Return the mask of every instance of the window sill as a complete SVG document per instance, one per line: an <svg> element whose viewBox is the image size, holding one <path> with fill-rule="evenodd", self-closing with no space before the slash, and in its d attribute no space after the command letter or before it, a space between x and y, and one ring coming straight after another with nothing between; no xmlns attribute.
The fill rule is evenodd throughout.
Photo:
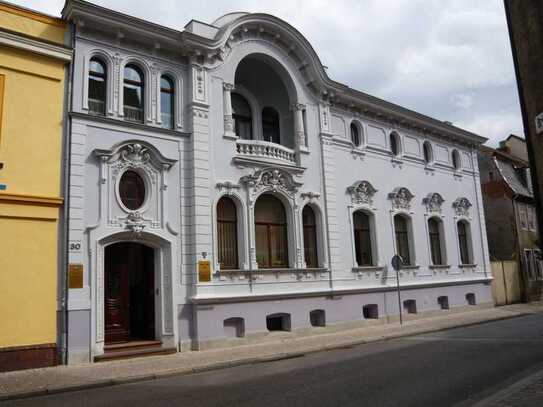
<svg viewBox="0 0 543 407"><path fill-rule="evenodd" d="M461 268L476 268L477 266L477 264L459 264L458 267Z"/></svg>
<svg viewBox="0 0 543 407"><path fill-rule="evenodd" d="M249 270L250 269L237 269L217 270L216 273L218 274L241 273L245 274L256 273L306 273L329 272L329 269L322 267L324 268L307 268L303 269L295 268L261 268Z"/></svg>
<svg viewBox="0 0 543 407"><path fill-rule="evenodd" d="M409 265L405 266L402 266L400 270L400 271L407 270L415 270L420 269L420 265Z"/></svg>
<svg viewBox="0 0 543 407"><path fill-rule="evenodd" d="M429 265L429 269L447 269L451 267L450 265Z"/></svg>
<svg viewBox="0 0 543 407"><path fill-rule="evenodd" d="M357 266L359 267L354 267L352 268L352 272L365 272L382 271L384 270L384 266Z"/></svg>

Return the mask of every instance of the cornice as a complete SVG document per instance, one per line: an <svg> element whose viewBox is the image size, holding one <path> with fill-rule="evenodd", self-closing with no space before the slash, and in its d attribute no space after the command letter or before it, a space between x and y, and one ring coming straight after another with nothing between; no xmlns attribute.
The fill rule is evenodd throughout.
<svg viewBox="0 0 543 407"><path fill-rule="evenodd" d="M0 45L11 47L61 60L65 62L70 62L72 58L73 53L71 49L60 45L56 45L42 40L33 38L17 33L0 28Z"/></svg>
<svg viewBox="0 0 543 407"><path fill-rule="evenodd" d="M39 196L24 194L18 194L0 193L0 203L6 203L17 204L30 205L50 207L60 207L63 203L63 199L59 197L53 197Z"/></svg>

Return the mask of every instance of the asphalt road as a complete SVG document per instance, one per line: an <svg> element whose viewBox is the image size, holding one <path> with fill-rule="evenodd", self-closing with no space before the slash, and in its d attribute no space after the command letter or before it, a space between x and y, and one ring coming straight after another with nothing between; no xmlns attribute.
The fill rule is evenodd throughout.
<svg viewBox="0 0 543 407"><path fill-rule="evenodd" d="M284 407L297 406L395 406L468 406L543 368L543 315L531 315L523 317L435 333L313 354L298 358L171 378L7 402L1 406L79 407L96 406L134 407L173 406L191 407L232 406Z"/></svg>

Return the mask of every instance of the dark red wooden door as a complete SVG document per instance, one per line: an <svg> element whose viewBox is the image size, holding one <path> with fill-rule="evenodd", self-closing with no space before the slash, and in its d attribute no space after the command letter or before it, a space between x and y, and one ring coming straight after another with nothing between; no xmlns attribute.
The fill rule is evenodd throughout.
<svg viewBox="0 0 543 407"><path fill-rule="evenodd" d="M153 249L137 243L131 243L126 242L112 245L107 247L105 253L105 302L104 306L105 318L105 343L116 343L139 339L155 339L155 310L154 303L155 299L154 280L154 254Z"/></svg>
<svg viewBox="0 0 543 407"><path fill-rule="evenodd" d="M106 285L105 290L105 337L106 343L129 341L130 324L129 309L130 305L129 292L129 265L126 258L123 261L122 257L117 255L121 251L112 249L109 257L108 255L105 270Z"/></svg>

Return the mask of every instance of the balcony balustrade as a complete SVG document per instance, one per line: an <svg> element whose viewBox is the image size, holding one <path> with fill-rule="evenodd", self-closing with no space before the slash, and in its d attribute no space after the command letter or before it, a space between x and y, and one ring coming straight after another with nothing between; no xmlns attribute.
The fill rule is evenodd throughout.
<svg viewBox="0 0 543 407"><path fill-rule="evenodd" d="M243 140L241 139L236 141L237 155L249 158L272 160L273 161L281 161L288 164L295 165L296 163L296 158L295 151L291 149L278 144L260 140Z"/></svg>

